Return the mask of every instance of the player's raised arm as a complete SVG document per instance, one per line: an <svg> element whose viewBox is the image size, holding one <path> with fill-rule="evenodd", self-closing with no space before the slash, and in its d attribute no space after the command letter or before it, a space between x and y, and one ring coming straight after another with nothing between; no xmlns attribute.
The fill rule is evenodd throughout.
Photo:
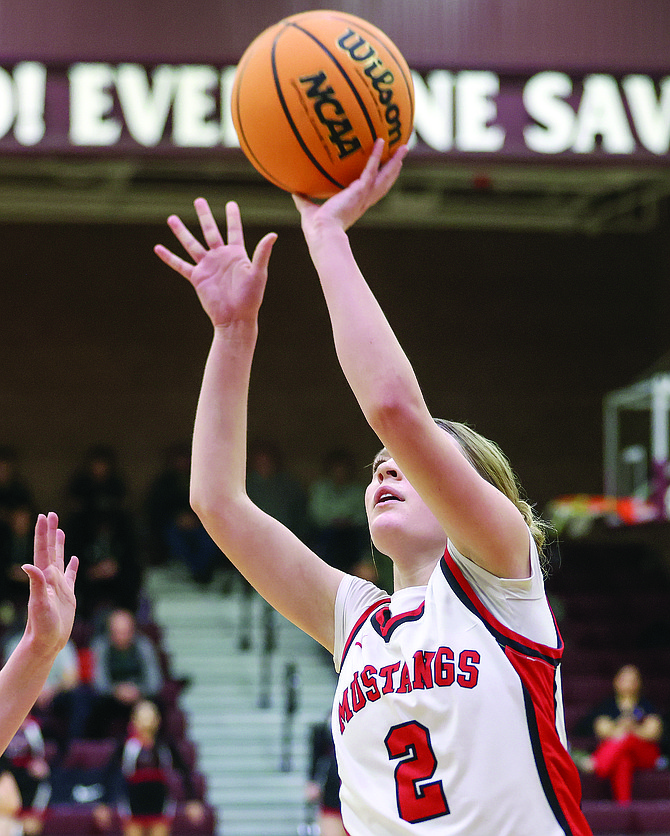
<svg viewBox="0 0 670 836"><path fill-rule="evenodd" d="M47 516L39 515L35 528L34 563L23 566L30 578L30 590L27 622L22 638L0 672L0 753L4 750L38 697L56 657L70 636L75 614L74 586L78 565L77 557L72 557L66 567L64 560L64 532L58 528L58 517L54 512Z"/></svg>
<svg viewBox="0 0 670 836"><path fill-rule="evenodd" d="M390 189L399 173L405 149L401 149L388 163L380 168L383 142L378 141L361 178L320 206L301 197L293 197L301 214L302 226L313 261L317 269L329 311L338 358L349 383L369 423L400 468L431 509L453 541L462 552L495 574L506 577L526 577L529 571L528 532L523 518L513 503L491 484L480 476L465 458L455 439L435 424L429 412L413 370L384 314L359 270L352 253L346 231L366 210ZM409 287L414 279L408 276Z"/></svg>
<svg viewBox="0 0 670 836"><path fill-rule="evenodd" d="M171 216L168 223L193 262L184 260L160 245L154 250L161 259L191 282L215 330L204 374L194 428L191 480L191 503L218 546L265 599L287 617L327 647L332 649L334 599L342 574L321 561L285 527L253 505L246 493L247 403L251 368L258 332L258 312L262 302L270 256L276 236L270 232L258 244L250 260L246 252L239 209L233 201L226 205L227 244L224 240L206 201L198 198L195 204L205 244L197 240L177 217Z"/></svg>

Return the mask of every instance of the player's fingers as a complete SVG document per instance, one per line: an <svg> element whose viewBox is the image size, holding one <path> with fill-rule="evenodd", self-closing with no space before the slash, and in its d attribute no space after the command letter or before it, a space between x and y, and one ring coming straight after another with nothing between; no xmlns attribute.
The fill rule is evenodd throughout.
<svg viewBox="0 0 670 836"><path fill-rule="evenodd" d="M64 570L64 557L65 535L63 531L59 528L57 528L56 532L54 552L51 557L51 561L62 573Z"/></svg>
<svg viewBox="0 0 670 836"><path fill-rule="evenodd" d="M56 563L56 556L58 549L58 518L55 512L49 512L47 516L47 558L48 564Z"/></svg>
<svg viewBox="0 0 670 836"><path fill-rule="evenodd" d="M389 160L383 165L379 173L381 177L393 176L395 178L402 168L405 159L409 151L409 146L404 145L399 147Z"/></svg>
<svg viewBox="0 0 670 836"><path fill-rule="evenodd" d="M300 214L303 223L313 215L319 208L317 204L304 195L296 194L291 194L292 198L297 209Z"/></svg>
<svg viewBox="0 0 670 836"><path fill-rule="evenodd" d="M224 244L223 238L220 232L207 201L203 198L197 198L194 203L204 237L207 244L210 248L220 247Z"/></svg>
<svg viewBox="0 0 670 836"><path fill-rule="evenodd" d="M373 149L363 170L360 175L348 188L351 194L356 196L356 199L361 200L368 206L375 202L376 197L371 195L376 194L377 179L379 175L381 157L384 147L384 139L378 138L374 144Z"/></svg>
<svg viewBox="0 0 670 836"><path fill-rule="evenodd" d="M196 263L204 257L206 250L185 225L177 215L170 215L167 220L168 225L179 241Z"/></svg>
<svg viewBox="0 0 670 836"><path fill-rule="evenodd" d="M228 244L238 246L244 248L244 236L240 210L238 204L234 201L228 201L226 204L226 217Z"/></svg>
<svg viewBox="0 0 670 836"><path fill-rule="evenodd" d="M291 196L295 204L299 211L310 206L314 205L313 202L304 196L294 192Z"/></svg>
<svg viewBox="0 0 670 836"><path fill-rule="evenodd" d="M377 138L375 141L373 148L361 176L362 179L370 179L376 175L379 170L381 158L384 150L385 143L383 139Z"/></svg>
<svg viewBox="0 0 670 836"><path fill-rule="evenodd" d="M29 578L30 584L30 595L34 600L34 598L45 594L46 588L46 579L43 571L39 568L31 564L26 564L21 567L25 571Z"/></svg>
<svg viewBox="0 0 670 836"><path fill-rule="evenodd" d="M403 163L408 151L408 146L401 146L396 152L384 165L379 171L376 177L375 184L375 188L376 198L378 199L387 193L391 188L399 176Z"/></svg>
<svg viewBox="0 0 670 836"><path fill-rule="evenodd" d="M43 514L39 514L36 522L34 542L34 564L43 570L48 564L47 541L47 517Z"/></svg>
<svg viewBox="0 0 670 836"><path fill-rule="evenodd" d="M76 556L72 556L69 561L64 573L66 581L71 589L75 588L74 587L76 578L79 565L79 561Z"/></svg>
<svg viewBox="0 0 670 836"><path fill-rule="evenodd" d="M193 266L174 254L161 244L154 247L154 252L163 262L190 281L193 270Z"/></svg>
<svg viewBox="0 0 670 836"><path fill-rule="evenodd" d="M260 240L255 249L252 260L253 264L263 271L267 272L269 261L274 244L278 237L276 233L268 233Z"/></svg>

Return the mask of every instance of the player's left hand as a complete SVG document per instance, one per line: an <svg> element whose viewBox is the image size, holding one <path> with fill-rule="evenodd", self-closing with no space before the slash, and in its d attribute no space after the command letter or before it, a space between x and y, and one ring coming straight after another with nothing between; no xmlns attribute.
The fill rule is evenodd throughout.
<svg viewBox="0 0 670 836"><path fill-rule="evenodd" d="M277 237L275 233L266 234L257 245L251 258L247 255L239 207L235 201L229 201L226 205L227 237L226 243L206 200L198 197L194 202L205 244L200 243L178 216L172 215L168 218L168 224L178 240L193 260L194 264L179 257L162 245L157 245L154 250L158 257L192 284L204 309L215 327L224 326L243 321L255 322L263 297L271 251Z"/></svg>
<svg viewBox="0 0 670 836"><path fill-rule="evenodd" d="M37 647L41 647L46 655L56 653L64 647L70 636L74 620L76 605L74 586L79 563L76 556L71 557L66 568L64 562L65 533L58 527L58 517L53 511L47 515L39 514L35 528L34 549L34 563L22 567L29 577L30 587L26 633L31 635Z"/></svg>

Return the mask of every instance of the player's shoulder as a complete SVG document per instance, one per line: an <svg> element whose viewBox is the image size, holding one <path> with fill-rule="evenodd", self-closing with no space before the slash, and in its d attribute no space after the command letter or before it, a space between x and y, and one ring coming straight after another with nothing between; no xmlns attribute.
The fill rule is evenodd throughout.
<svg viewBox="0 0 670 836"><path fill-rule="evenodd" d="M375 608L390 600L390 595L369 581L350 575L345 575L341 580L336 597L335 607L334 656L336 669L339 673L339 667L352 633L359 629L362 623Z"/></svg>
<svg viewBox="0 0 670 836"><path fill-rule="evenodd" d="M336 605L340 608L342 614L347 621L352 617L356 619L362 615L375 605L390 601L390 595L370 581L351 575L345 575L338 588Z"/></svg>

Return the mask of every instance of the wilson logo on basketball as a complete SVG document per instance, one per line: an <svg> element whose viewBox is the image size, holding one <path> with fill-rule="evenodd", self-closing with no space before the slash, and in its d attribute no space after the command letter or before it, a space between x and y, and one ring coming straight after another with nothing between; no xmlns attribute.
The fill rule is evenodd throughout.
<svg viewBox="0 0 670 836"><path fill-rule="evenodd" d="M348 54L352 60L363 65L363 71L370 81L384 112L386 122L389 126L388 141L389 148L401 140L402 132L402 125L399 106L393 101L393 86L395 79L393 72L385 66L372 45L350 27L347 32L338 39L338 46Z"/></svg>

